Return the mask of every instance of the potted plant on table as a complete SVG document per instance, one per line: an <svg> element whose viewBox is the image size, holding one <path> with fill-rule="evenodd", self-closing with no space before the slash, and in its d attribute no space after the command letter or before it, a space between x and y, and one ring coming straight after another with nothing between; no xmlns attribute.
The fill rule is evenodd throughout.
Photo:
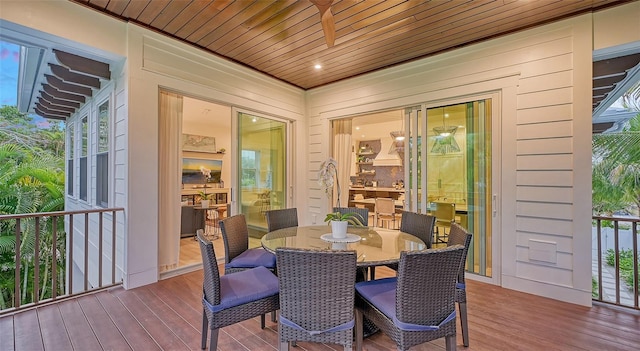
<svg viewBox="0 0 640 351"><path fill-rule="evenodd" d="M357 226L364 226L360 215L356 213L352 212L346 213L335 212L331 213L328 213L323 221L330 223L332 227L332 236L335 238L345 238L347 230L348 225L351 224Z"/></svg>

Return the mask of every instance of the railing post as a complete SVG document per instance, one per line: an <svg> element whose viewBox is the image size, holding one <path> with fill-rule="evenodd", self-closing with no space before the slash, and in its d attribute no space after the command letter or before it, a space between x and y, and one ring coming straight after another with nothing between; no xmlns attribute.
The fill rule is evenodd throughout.
<svg viewBox="0 0 640 351"><path fill-rule="evenodd" d="M33 302L38 304L39 298L39 268L39 263L40 259L39 255L40 245L40 217L35 217L35 232L34 255L34 286L33 291L34 295Z"/></svg>
<svg viewBox="0 0 640 351"><path fill-rule="evenodd" d="M620 304L620 266L619 243L619 224L618 220L614 220L614 240L615 262L615 271L616 293L616 304Z"/></svg>
<svg viewBox="0 0 640 351"><path fill-rule="evenodd" d="M74 233L74 220L73 222L74 215L70 213L69 220L69 232L68 236L69 238L69 242L67 258L67 275L69 283L67 288L68 290L68 294L73 294L73 249L74 245L73 241Z"/></svg>
<svg viewBox="0 0 640 351"><path fill-rule="evenodd" d="M111 271L112 273L112 277L111 284L115 284L116 261L116 213L115 209L112 213L112 246L111 244L112 249L112 253L111 257L112 261L112 267Z"/></svg>
<svg viewBox="0 0 640 351"><path fill-rule="evenodd" d="M98 240L98 274L98 279L99 281L98 286L102 286L102 267L103 245L103 214L101 211L99 214L99 219Z"/></svg>
<svg viewBox="0 0 640 351"><path fill-rule="evenodd" d="M633 223L632 232L633 238L632 236L633 252L633 274L634 278L633 280L634 284L633 288L634 294L634 306L636 309L640 308L639 303L639 289L640 285L639 280L640 278L638 272L639 261L638 250L638 240L637 223Z"/></svg>
<svg viewBox="0 0 640 351"><path fill-rule="evenodd" d="M52 274L52 299L55 300L57 296L57 275L58 271L57 262L57 222L58 216L52 216L52 260L51 264Z"/></svg>
<svg viewBox="0 0 640 351"><path fill-rule="evenodd" d="M88 261L89 251L88 253L89 247L88 248L89 238L88 239L89 232L89 213L85 213L84 232L84 272L83 271L84 279L84 291L88 290L88 276L89 278L88 269Z"/></svg>
<svg viewBox="0 0 640 351"><path fill-rule="evenodd" d="M21 241L20 232L20 228L21 226L19 217L16 219L15 240L15 274L14 297L14 308L19 308L21 304L20 281L21 283L20 266L21 257L20 252Z"/></svg>
<svg viewBox="0 0 640 351"><path fill-rule="evenodd" d="M597 250L598 272L598 296L600 301L604 300L603 299L603 289L602 266L602 226L601 219L597 219Z"/></svg>

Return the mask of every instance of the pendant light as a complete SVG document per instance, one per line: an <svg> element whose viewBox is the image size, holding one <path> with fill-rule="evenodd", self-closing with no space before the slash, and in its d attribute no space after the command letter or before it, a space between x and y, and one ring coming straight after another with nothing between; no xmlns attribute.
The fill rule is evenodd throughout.
<svg viewBox="0 0 640 351"><path fill-rule="evenodd" d="M435 138L434 143L431 150L432 153L439 153L443 155L448 153L455 152L460 152L460 149L455 139L455 134L458 128L457 126L446 126L446 119L448 116L445 111L445 107L442 107L442 111L443 125L438 127L434 127L433 130L435 134Z"/></svg>

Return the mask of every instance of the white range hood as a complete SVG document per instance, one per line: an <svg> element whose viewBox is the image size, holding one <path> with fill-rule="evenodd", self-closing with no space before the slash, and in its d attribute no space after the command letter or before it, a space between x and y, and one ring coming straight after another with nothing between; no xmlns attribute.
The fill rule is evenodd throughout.
<svg viewBox="0 0 640 351"><path fill-rule="evenodd" d="M395 140L390 137L386 138L381 138L381 149L380 151L373 161L373 166L402 166L402 161L399 155L396 150L395 145Z"/></svg>

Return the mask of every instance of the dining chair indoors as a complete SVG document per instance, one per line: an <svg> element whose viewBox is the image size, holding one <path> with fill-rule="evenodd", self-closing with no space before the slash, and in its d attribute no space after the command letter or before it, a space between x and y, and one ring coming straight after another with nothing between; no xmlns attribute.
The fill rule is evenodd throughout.
<svg viewBox="0 0 640 351"><path fill-rule="evenodd" d="M201 348L206 349L208 329L211 330L209 350L216 350L218 338L219 329L264 314L275 311L279 309L278 278L266 268L261 266L233 274L220 276L214 249L212 242L205 238L203 229L199 229L196 234L199 244L203 261L203 270L204 274L202 303L203 307ZM261 325L264 330L264 316Z"/></svg>
<svg viewBox="0 0 640 351"><path fill-rule="evenodd" d="M463 339L463 343L465 347L469 347L469 337L467 313L466 286L465 283L465 263L472 238L472 234L470 233L457 223L453 223L449 233L447 246L460 245L464 245L464 248L462 260L458 275L456 287L456 301L458 304L460 315L461 326Z"/></svg>
<svg viewBox="0 0 640 351"><path fill-rule="evenodd" d="M369 212L367 208L349 207L334 207L332 212L339 212L340 214L353 213L357 214L357 216L360 221L364 226L368 226L368 222Z"/></svg>
<svg viewBox="0 0 640 351"><path fill-rule="evenodd" d="M456 318L455 299L456 279L462 258L464 247L459 245L444 248L407 252L401 252L397 277L373 280L356 283L356 348L361 347L363 336L363 315L377 326L395 342L399 350L407 350L413 346L444 337L447 351L456 350Z"/></svg>
<svg viewBox="0 0 640 351"><path fill-rule="evenodd" d="M425 243L427 249L431 249L434 232L434 225L437 217L430 215L407 211L402 211L402 220L400 224L400 231L410 234L419 238ZM398 267L397 262L392 264L388 264L385 266L397 271ZM374 267L371 267L370 272L371 279L375 279L375 271Z"/></svg>
<svg viewBox="0 0 640 351"><path fill-rule="evenodd" d="M291 342L300 341L341 344L345 350L351 350L353 342L354 316L354 286L356 278L356 251L310 250L283 248L276 250L280 291L280 314L278 325L279 351L288 350Z"/></svg>
<svg viewBox="0 0 640 351"><path fill-rule="evenodd" d="M435 227L435 243L443 243L447 242L443 239L448 235L447 231L455 221L455 204L446 202L434 202L435 208L433 214L436 218Z"/></svg>
<svg viewBox="0 0 640 351"><path fill-rule="evenodd" d="M294 227L298 227L298 223L297 208L289 208L285 209L270 210L265 212L268 230L269 232L283 228Z"/></svg>
<svg viewBox="0 0 640 351"><path fill-rule="evenodd" d="M387 221L387 228L395 229L396 220L395 205L394 200L390 198L375 198L375 218L376 226L378 226L380 221L382 221L382 228ZM393 223L390 228L389 222Z"/></svg>
<svg viewBox="0 0 640 351"><path fill-rule="evenodd" d="M220 221L220 227L222 234L225 250L225 274L229 274L257 267L262 266L272 271L276 271L276 262L275 255L261 248L255 248L249 249L249 238L248 229L245 216L242 214L229 217Z"/></svg>

